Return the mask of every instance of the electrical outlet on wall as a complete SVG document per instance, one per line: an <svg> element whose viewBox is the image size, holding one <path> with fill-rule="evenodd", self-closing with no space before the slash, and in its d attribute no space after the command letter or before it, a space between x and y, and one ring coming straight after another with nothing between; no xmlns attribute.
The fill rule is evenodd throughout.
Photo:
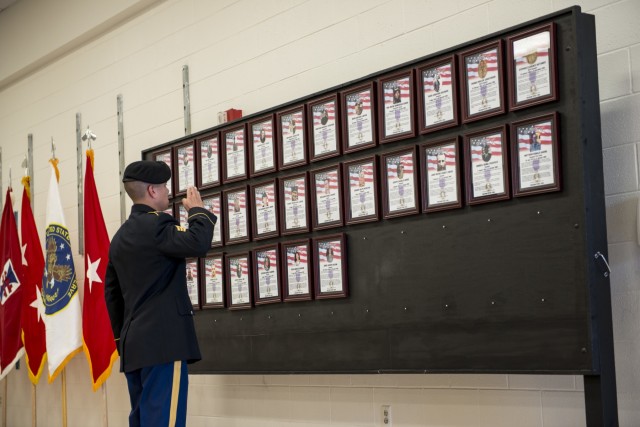
<svg viewBox="0 0 640 427"><path fill-rule="evenodd" d="M382 405L381 410L382 418L381 416L382 421L382 425L386 427L392 427L392 426L391 405Z"/></svg>

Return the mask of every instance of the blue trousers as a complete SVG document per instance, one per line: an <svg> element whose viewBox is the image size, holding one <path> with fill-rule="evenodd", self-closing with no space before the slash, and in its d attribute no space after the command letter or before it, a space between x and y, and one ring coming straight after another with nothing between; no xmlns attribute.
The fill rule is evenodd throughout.
<svg viewBox="0 0 640 427"><path fill-rule="evenodd" d="M184 360L142 368L134 371L125 373L127 380L131 405L131 412L129 418L129 427L186 427L186 419L188 381L187 364Z"/></svg>

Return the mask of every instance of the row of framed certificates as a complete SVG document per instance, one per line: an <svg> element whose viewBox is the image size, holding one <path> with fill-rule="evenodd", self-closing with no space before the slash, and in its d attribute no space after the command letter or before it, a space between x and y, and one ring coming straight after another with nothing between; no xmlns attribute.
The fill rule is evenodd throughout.
<svg viewBox="0 0 640 427"><path fill-rule="evenodd" d="M245 309L264 304L315 299L344 298L348 296L346 239L343 233L310 240L306 239L257 247L253 251L229 254L219 253L200 258L187 259L186 266L187 289L194 308L214 308Z"/></svg>
<svg viewBox="0 0 640 427"><path fill-rule="evenodd" d="M243 185L202 196L205 206L218 217L218 224L215 228L212 247L241 243L353 224L414 214L431 212L461 207L463 203L461 176L464 169L466 204L473 205L516 197L559 191L561 187L558 132L559 115L555 112L463 135L462 154L458 137L407 147L378 155L373 155L316 169L267 180L249 186ZM187 210L178 202L166 212L175 216L184 227L188 227Z"/></svg>
<svg viewBox="0 0 640 427"><path fill-rule="evenodd" d="M175 197L183 194L190 185L203 189L300 166L312 162L398 140L424 134L493 116L558 99L555 35L555 23L549 23L505 39L508 47L506 68L503 53L504 40L499 39L410 68L399 71L351 88L245 122L237 123L199 138L151 153L152 159L166 162L174 172L170 189ZM505 74L508 88L508 98L505 94ZM418 123L416 127L416 104Z"/></svg>

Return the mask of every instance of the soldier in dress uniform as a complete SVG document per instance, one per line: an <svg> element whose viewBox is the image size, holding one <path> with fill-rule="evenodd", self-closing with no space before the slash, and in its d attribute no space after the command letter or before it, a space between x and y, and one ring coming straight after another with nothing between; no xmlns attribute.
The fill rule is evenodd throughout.
<svg viewBox="0 0 640 427"><path fill-rule="evenodd" d="M186 198L181 201L188 212L189 229L184 228L170 215L163 212L169 206L169 191L166 184L171 177L171 170L164 162L136 161L126 167L123 176L125 190L134 203L129 217L116 233L111 242L105 282L105 299L120 358L120 370L126 375L131 403L129 426L185 426L188 384L187 365L201 359L194 325L192 306L186 286L186 257L204 257L209 249L217 217L205 209L198 190L188 187Z"/></svg>

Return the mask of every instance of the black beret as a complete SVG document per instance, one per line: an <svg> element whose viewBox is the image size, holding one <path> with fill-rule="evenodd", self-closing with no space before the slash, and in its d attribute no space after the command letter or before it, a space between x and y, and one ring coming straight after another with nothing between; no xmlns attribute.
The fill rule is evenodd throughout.
<svg viewBox="0 0 640 427"><path fill-rule="evenodd" d="M166 163L159 161L152 161L145 160L141 161L137 161L133 162L126 167L124 172L122 182L137 181L153 184L159 184L166 183L171 177L171 170Z"/></svg>

